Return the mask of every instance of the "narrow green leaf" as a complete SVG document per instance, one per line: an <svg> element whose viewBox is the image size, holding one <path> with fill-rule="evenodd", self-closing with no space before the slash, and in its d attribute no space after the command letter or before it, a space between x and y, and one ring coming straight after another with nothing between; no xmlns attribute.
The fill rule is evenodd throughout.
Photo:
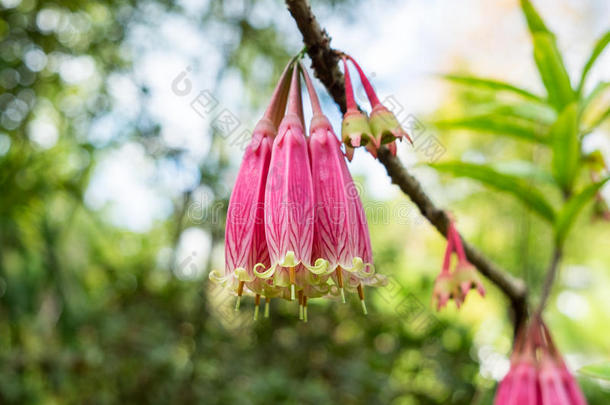
<svg viewBox="0 0 610 405"><path fill-rule="evenodd" d="M589 377L597 378L605 380L610 381L610 361L604 363L588 365L583 367L578 371L582 374Z"/></svg>
<svg viewBox="0 0 610 405"><path fill-rule="evenodd" d="M589 71L597 59L601 54L610 42L610 31L608 31L598 40L592 52L583 69L577 91L580 94L585 83L586 78Z"/></svg>
<svg viewBox="0 0 610 405"><path fill-rule="evenodd" d="M544 124L549 126L555 122L557 118L557 112L545 103L544 105L535 103L527 102L517 104L497 103L492 102L476 105L468 109L473 116L481 116L498 115L517 118L522 120L531 121L536 124Z"/></svg>
<svg viewBox="0 0 610 405"><path fill-rule="evenodd" d="M446 120L440 120L433 123L440 129L455 129L459 128L472 130L480 132L486 132L513 137L536 143L548 143L549 139L546 137L550 126L530 121L509 116L495 115L485 115L475 116Z"/></svg>
<svg viewBox="0 0 610 405"><path fill-rule="evenodd" d="M559 244L562 244L566 237L577 216L587 203L590 202L601 188L610 178L610 176L601 181L590 185L577 194L571 197L561 210L557 217L555 224L555 232L556 238Z"/></svg>
<svg viewBox="0 0 610 405"><path fill-rule="evenodd" d="M564 65L561 55L557 47L555 39L552 34L545 32L537 32L533 34L534 54L534 58L543 82L548 94L549 102L554 106L557 111L560 111L574 99L574 92L572 89L569 77Z"/></svg>
<svg viewBox="0 0 610 405"><path fill-rule="evenodd" d="M578 121L578 109L576 103L572 103L561 112L555 124L551 127L550 134L551 144L553 153L552 164L553 174L557 182L565 192L569 192L577 173L579 164L580 154L580 147Z"/></svg>
<svg viewBox="0 0 610 405"><path fill-rule="evenodd" d="M544 23L541 17L535 9L532 4L530 0L521 0L521 6L526 18L529 29L532 34L539 32L551 33L550 32Z"/></svg>
<svg viewBox="0 0 610 405"><path fill-rule="evenodd" d="M545 99L526 90L504 82L492 79L487 79L469 76L453 75L450 74L441 76L447 80L466 85L498 91L507 91L541 103L546 103Z"/></svg>
<svg viewBox="0 0 610 405"><path fill-rule="evenodd" d="M587 134L591 132L609 118L610 118L610 107L609 107L597 117L595 118L590 127L586 128L588 129L583 132Z"/></svg>
<svg viewBox="0 0 610 405"><path fill-rule="evenodd" d="M514 176L501 173L486 165L458 162L447 162L430 165L438 170L451 173L456 176L470 178L478 181L490 187L500 191L506 192L511 194L548 221L553 222L555 217L554 211L552 207L547 201L542 192L531 185L527 180Z"/></svg>
<svg viewBox="0 0 610 405"><path fill-rule="evenodd" d="M610 82L599 82L591 92L587 96L582 99L580 108L582 113L590 104L594 100L608 88L610 87Z"/></svg>

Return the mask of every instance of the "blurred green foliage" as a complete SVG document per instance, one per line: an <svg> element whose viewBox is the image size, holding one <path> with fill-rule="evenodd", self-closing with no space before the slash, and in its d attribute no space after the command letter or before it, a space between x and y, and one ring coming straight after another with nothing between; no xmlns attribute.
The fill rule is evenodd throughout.
<svg viewBox="0 0 610 405"><path fill-rule="evenodd" d="M84 198L92 173L104 153L128 142L138 142L154 162L179 160L184 151L164 143L160 137L161 128L146 108L150 91L144 86L138 87L138 115L122 127L119 135L100 145L87 137L93 121L113 109L107 79L114 73L128 73L137 56L126 39L133 25L148 18L150 3L167 15L186 13L172 1L4 1L0 16L0 325L0 404L31 404L198 403L209 404L452 404L491 403L494 381L479 374L479 358L471 326L483 318L496 319L492 324L504 337L497 344L505 354L510 348L510 326L504 319L504 301L493 288L486 305L473 299L463 319L453 314L431 314L428 302L437 261L430 263L429 248L440 252L441 238L422 224L413 232L409 224L371 224L378 270L390 276L392 289L371 292L371 314L364 319L355 301L348 306L312 301L309 324L298 323L289 303L273 303L271 320L253 324L247 311L235 315L230 297L201 279L185 280L177 277L171 261L159 260L160 252L168 246L174 250L184 229L196 225L211 235L213 247L223 244L222 221L197 222L185 215L196 187L205 186L214 195L214 203L226 204L229 195L224 183L231 163L225 145L216 135L208 155L198 166L199 183L172 200L171 215L145 232L131 232L108 221L107 212L90 208ZM211 0L201 15L192 16L203 26L217 24L238 34L225 48L222 73L238 70L254 104L270 90L272 80L298 45L288 43L274 24L254 24L250 11L261 2L246 0L238 11L227 2ZM504 104L489 100L480 120L462 127L482 126L486 132L500 132L540 142L570 99L594 106L596 95L581 96L581 85L575 95L562 86L547 99L496 83L481 82L492 89L520 93L529 104ZM483 222L497 220L503 233L520 230L511 219L519 214L530 230L541 229L549 216L532 217L513 201L492 195L483 200L474 195L457 203L455 208ZM507 251L505 235L479 232L474 241L508 268L522 268L523 262ZM531 250L528 280L536 284L545 251L532 231L515 239L513 249L522 244ZM558 63L552 40L541 22L531 23L540 31L540 64ZM93 67L95 74L86 83L75 83L61 64L75 60ZM596 383L584 381L591 404L604 404L606 393ZM264 83L249 68L261 58L269 63L268 82ZM551 177L565 186L584 183L557 169ZM347 1L314 2L337 12L348 12ZM280 0L263 4L289 20ZM565 77L551 65L545 84ZM404 247L404 235L411 231L420 236ZM580 335L567 332L565 341L580 341ZM602 122L599 116L587 122L589 130ZM540 197L528 198L547 211ZM599 95L605 88L602 84L595 89Z"/></svg>

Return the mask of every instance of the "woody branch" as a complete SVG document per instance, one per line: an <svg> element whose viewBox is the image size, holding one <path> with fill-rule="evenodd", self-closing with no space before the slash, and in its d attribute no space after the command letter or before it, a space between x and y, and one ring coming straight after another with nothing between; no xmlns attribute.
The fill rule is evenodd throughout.
<svg viewBox="0 0 610 405"><path fill-rule="evenodd" d="M286 4L301 33L316 76L324 85L341 110L345 113L345 93L343 75L338 67L339 53L331 48L330 43L331 39L327 32L319 24L307 0L285 0ZM378 159L384 165L388 174L394 183L415 203L422 214L442 235L446 237L449 218L446 212L435 205L425 192L417 179L409 173L397 157L392 155L387 148L383 147L379 150ZM515 327L519 326L524 321L527 314L527 289L523 280L514 277L494 263L462 238L467 257L472 264L504 293L510 301L513 310Z"/></svg>

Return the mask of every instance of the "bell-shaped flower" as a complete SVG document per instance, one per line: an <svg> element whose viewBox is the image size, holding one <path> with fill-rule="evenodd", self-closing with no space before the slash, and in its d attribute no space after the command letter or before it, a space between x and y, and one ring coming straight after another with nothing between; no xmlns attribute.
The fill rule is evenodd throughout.
<svg viewBox="0 0 610 405"><path fill-rule="evenodd" d="M568 368L560 353L556 347L549 330L546 324L541 319L540 321L546 345L546 353L543 353L544 360L546 361L549 368L553 368L553 372L558 374L560 379L561 383L563 389L557 389L560 395L564 391L568 399L568 404L573 405L586 405L587 403L585 398L579 386L574 377Z"/></svg>
<svg viewBox="0 0 610 405"><path fill-rule="evenodd" d="M245 286L256 294L264 294L264 283L256 278L254 272L256 267L269 267L269 257L265 235L264 222L264 196L271 155L273 138L275 137L279 112L285 109L287 93L291 70L289 65L284 72L274 92L272 100L263 117L255 127L251 140L246 149L229 202L227 215L225 235L225 267L224 276L217 270L210 272L210 279L226 286L237 293L238 299L235 307L239 309L239 298L243 294Z"/></svg>
<svg viewBox="0 0 610 405"><path fill-rule="evenodd" d="M351 56L347 56L354 65L358 72L362 84L366 93L372 109L369 119L369 123L373 137L372 138L373 147L367 149L376 157L376 149L380 148L382 144L387 144L391 152L395 155L396 149L395 140L405 138L411 143L413 143L406 131L402 127L393 113L380 102L370 82L357 62Z"/></svg>
<svg viewBox="0 0 610 405"><path fill-rule="evenodd" d="M500 383L494 401L494 405L519 405L523 404L540 405L586 405L586 401L574 379L567 369L559 353L554 345L547 327L538 314L529 323L517 337L513 353L511 357L511 367L508 373Z"/></svg>
<svg viewBox="0 0 610 405"><path fill-rule="evenodd" d="M311 159L315 208L313 251L313 258L328 260L328 269L345 302L345 284L355 289L364 301L364 291L361 284L373 275L372 257L367 223L359 196L354 194L355 188L337 138L328 119L323 115L317 95L307 72L303 67L303 71L312 105L313 116L310 127L309 149ZM344 273L348 281L344 282Z"/></svg>
<svg viewBox="0 0 610 405"><path fill-rule="evenodd" d="M372 249L368 224L365 211L355 183L352 178L345 161L343 161L341 166L347 183L345 186L349 208L349 220L351 256L354 263L358 262L362 262L363 266L361 270L346 273L347 277L343 278L344 287L349 292L357 291L364 312L367 312L365 303L364 286L377 287L387 285L387 279L382 275L375 273L375 267L373 263ZM339 280L336 282L341 286Z"/></svg>
<svg viewBox="0 0 610 405"><path fill-rule="evenodd" d="M287 112L281 122L277 136L274 141L269 172L266 185L264 203L265 233L270 259L270 266L265 269L254 269L255 274L262 279L273 277L272 283L274 290L269 292L274 296L295 299L297 288L302 289L309 280L310 273L316 276L326 273L327 263L324 259L318 259L313 267L311 259L314 225L314 210L313 187L308 149L303 126L300 81L297 64L295 64L290 91ZM289 286L290 294L285 293Z"/></svg>

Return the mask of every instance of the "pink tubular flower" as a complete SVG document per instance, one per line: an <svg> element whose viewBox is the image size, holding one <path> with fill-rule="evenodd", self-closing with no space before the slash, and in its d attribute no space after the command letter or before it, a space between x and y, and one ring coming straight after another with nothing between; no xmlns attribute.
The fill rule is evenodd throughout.
<svg viewBox="0 0 610 405"><path fill-rule="evenodd" d="M359 196L353 193L355 189L337 138L328 119L322 113L317 95L307 71L302 68L312 105L313 116L310 127L309 149L311 159L315 206L313 252L313 259L324 259L329 262L328 270L345 303L344 289L346 284L349 290L356 289L362 301L364 301L364 294L361 284L372 281L373 271L370 241L367 226ZM347 283L344 282L344 273L347 277ZM377 282L382 279L377 277L373 279ZM306 297L311 295L306 292Z"/></svg>
<svg viewBox="0 0 610 405"><path fill-rule="evenodd" d="M447 245L443 265L441 272L435 281L433 296L437 303L437 311L445 306L450 299L454 299L458 309L464 301L470 289L476 288L483 297L485 295L485 291L479 276L476 270L468 260L465 253L460 235L455 228L454 222L450 220L447 229ZM451 257L454 252L456 253L458 260L454 271L450 273Z"/></svg>
<svg viewBox="0 0 610 405"><path fill-rule="evenodd" d="M371 104L372 110L369 119L369 123L372 134L371 141L373 145L367 148L376 158L377 150L384 144L388 144L388 147L394 155L396 152L396 147L395 140L405 138L412 144L413 142L407 133L401 126L393 113L384 106L379 100L370 82L357 62L351 56L347 56L357 70L362 84L365 90L368 99Z"/></svg>
<svg viewBox="0 0 610 405"><path fill-rule="evenodd" d="M228 286L237 293L238 297L235 309L239 308L239 300L244 290L244 286L256 294L264 294L264 284L254 276L254 269L258 266L269 267L269 256L265 236L263 211L265 187L271 155L272 142L275 135L279 116L278 111L283 111L286 103L286 96L290 75L290 70L287 66L275 90L270 104L263 117L256 126L253 132L252 140L246 149L229 203L227 215L225 238L225 273L223 277L217 269L210 273L210 279Z"/></svg>
<svg viewBox="0 0 610 405"><path fill-rule="evenodd" d="M274 289L268 293L286 298L295 299L297 286L300 290L305 286L309 273L316 276L323 274L328 266L324 259L318 259L313 267L310 262L313 238L314 218L313 188L310 163L308 154L307 141L304 135L298 64L295 64L290 91L287 112L281 122L277 136L274 140L269 173L266 186L264 203L265 232L270 258L270 267L261 271L254 269L254 273L259 277L265 279L272 277ZM285 289L290 286L289 296Z"/></svg>
<svg viewBox="0 0 610 405"><path fill-rule="evenodd" d="M586 405L586 401L574 379L567 369L563 360L553 343L548 329L540 317L536 316L530 322L524 333L519 334L515 343L514 351L511 357L511 367L508 373L500 383L494 401L494 405Z"/></svg>
<svg viewBox="0 0 610 405"><path fill-rule="evenodd" d="M541 321L544 337L547 347L547 359L552 367L554 367L556 373L559 375L560 383L564 390L558 390L559 392L564 391L567 397L569 405L586 405L586 401L584 396L574 377L569 370L566 364L554 343L547 325Z"/></svg>
<svg viewBox="0 0 610 405"><path fill-rule="evenodd" d="M484 297L485 295L485 290L475 268L467 259L460 236L452 222L449 226L454 241L455 249L458 257L458 261L454 275L455 282L459 287L460 299L462 303L471 288L476 288L480 295Z"/></svg>
<svg viewBox="0 0 610 405"><path fill-rule="evenodd" d="M537 369L533 343L531 340L531 334L528 332L519 334L515 343L514 351L511 357L511 367L505 378L501 381L493 405L539 405L540 394L539 391Z"/></svg>
<svg viewBox="0 0 610 405"><path fill-rule="evenodd" d="M439 310L447 304L450 298L455 298L456 285L450 272L451 255L452 255L454 247L454 242L452 237L448 239L441 272L437 277L435 281L433 293L433 299L435 299L437 303L437 310Z"/></svg>

